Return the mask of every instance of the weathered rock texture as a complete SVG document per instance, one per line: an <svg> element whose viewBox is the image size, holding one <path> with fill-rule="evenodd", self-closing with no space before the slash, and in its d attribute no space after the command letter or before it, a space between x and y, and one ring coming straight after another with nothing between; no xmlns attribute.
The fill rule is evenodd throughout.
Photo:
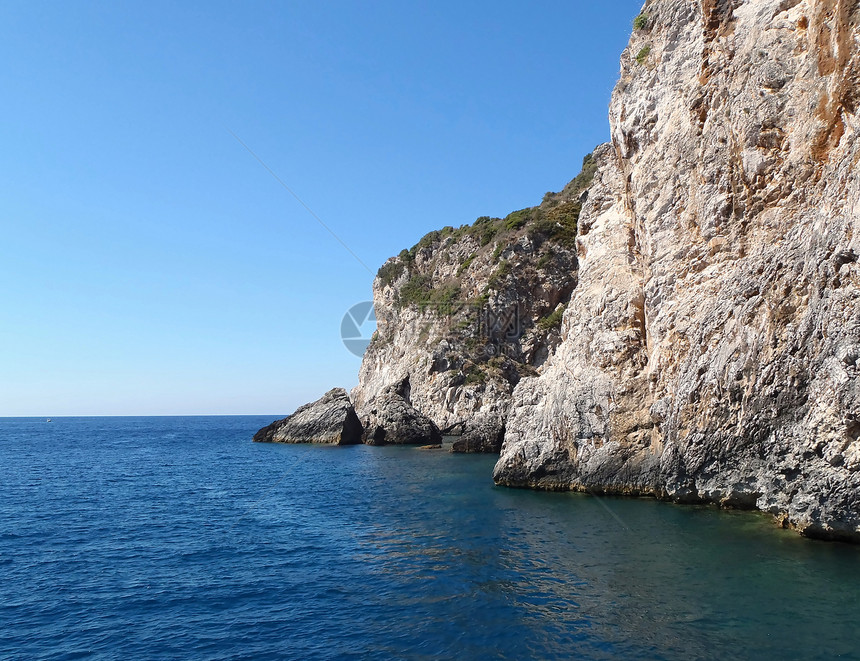
<svg viewBox="0 0 860 661"><path fill-rule="evenodd" d="M576 285L576 223L594 168L592 158L586 157L582 174L558 194L548 193L540 206L515 212L503 219L482 217L472 225L431 232L410 250L405 250L382 266L374 283L374 305L379 328L364 357L358 387L351 392L355 406L371 438L380 428L386 439L392 436L393 417L381 424L377 413L384 393L395 387L405 402L443 428L461 433L476 425L476 434L485 433L486 420L502 421L507 415L514 386L525 376L534 376L558 343L562 309ZM471 442L472 448L498 452L498 442Z"/></svg>
<svg viewBox="0 0 860 661"><path fill-rule="evenodd" d="M393 444L414 445L435 444L442 440L442 435L434 422L417 411L404 396L404 391L407 381L388 388L373 400L372 404L365 410L366 422L363 440L367 445L384 445Z"/></svg>
<svg viewBox="0 0 860 661"><path fill-rule="evenodd" d="M257 432L253 438L255 442L311 443L340 445L359 444L362 439L363 429L344 388L335 388L326 393L321 399L298 408L291 416L273 423Z"/></svg>
<svg viewBox="0 0 860 661"><path fill-rule="evenodd" d="M583 173L559 194L548 194L539 207L430 234L383 266L373 285L378 332L365 355L353 400L368 443L435 443L441 429L460 434L459 451L502 451L493 476L500 485L638 495L762 509L808 535L860 541L860 152L857 111L860 96L860 3L856 0L650 0L637 20L610 106L611 140L586 161ZM318 438L317 425L292 431L302 409L269 436ZM342 429L349 401L340 390L338 414L324 429Z"/></svg>
<svg viewBox="0 0 860 661"><path fill-rule="evenodd" d="M477 417L475 421L470 421L468 428L453 444L452 451L456 453L491 453L498 454L501 449L505 431L505 420L499 416L487 415Z"/></svg>
<svg viewBox="0 0 860 661"><path fill-rule="evenodd" d="M502 485L652 495L684 502L711 502L763 509L809 535L860 540L860 304L860 143L857 139L860 80L860 4L843 0L653 0L644 6L645 27L633 33L610 107L612 143L597 150L598 174L578 223L578 283L563 318L561 343L539 376L517 384L495 480Z"/></svg>

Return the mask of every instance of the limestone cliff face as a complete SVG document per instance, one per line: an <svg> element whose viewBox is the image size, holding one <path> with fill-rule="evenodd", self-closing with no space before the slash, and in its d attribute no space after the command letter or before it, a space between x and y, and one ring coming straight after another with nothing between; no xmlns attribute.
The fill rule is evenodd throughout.
<svg viewBox="0 0 860 661"><path fill-rule="evenodd" d="M364 357L360 373L360 385L352 391L353 402L366 428L372 427L375 406L386 391L395 388L409 404L445 431L460 433L471 430L482 437L469 446L498 448L497 438L507 416L514 386L524 377L536 375L558 343L562 308L577 283L576 223L594 166L589 156L585 161L583 173L559 194L548 194L540 206L512 213L504 219L483 217L471 225L428 233L415 247L386 262L375 279L373 288L378 330Z"/></svg>
<svg viewBox="0 0 860 661"><path fill-rule="evenodd" d="M547 194L541 206L432 233L382 266L373 286L379 331L366 352L352 400L366 443L434 443L441 432L461 433L460 451L494 451L503 443L493 478L502 485L639 495L762 509L808 535L860 541L860 147L857 112L860 95L860 2L856 0L649 0L636 22L610 106L611 141L586 159L584 171L559 194Z"/></svg>
<svg viewBox="0 0 860 661"><path fill-rule="evenodd" d="M860 539L860 196L860 145L856 110L860 96L860 2L839 0L654 0L647 3L622 60L621 76L609 107L612 142L596 151L598 173L578 222L578 282L563 317L560 343L538 377L521 380L514 390L502 453L493 477L504 485L652 495L682 501L705 501L759 508L810 535Z"/></svg>

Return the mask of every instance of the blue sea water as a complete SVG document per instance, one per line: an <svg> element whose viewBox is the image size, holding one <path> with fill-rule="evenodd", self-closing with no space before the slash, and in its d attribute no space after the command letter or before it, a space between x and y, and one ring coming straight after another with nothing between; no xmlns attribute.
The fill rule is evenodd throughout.
<svg viewBox="0 0 860 661"><path fill-rule="evenodd" d="M0 659L570 659L799 659L860 658L860 548L807 540L777 527L762 515L631 500L509 490L495 487L490 478L493 458L405 448L288 446L250 443L252 433L275 417L240 417L0 419Z"/></svg>

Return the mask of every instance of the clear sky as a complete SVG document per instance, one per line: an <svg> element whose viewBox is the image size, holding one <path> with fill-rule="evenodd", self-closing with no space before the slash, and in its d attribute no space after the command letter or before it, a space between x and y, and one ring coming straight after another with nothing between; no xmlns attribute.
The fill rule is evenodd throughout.
<svg viewBox="0 0 860 661"><path fill-rule="evenodd" d="M340 343L340 321L352 304L370 299L372 277L230 133L236 133L374 272L386 259L434 229L531 206L577 174L583 155L608 138L607 104L640 0L511 2L415 1L173 2L4 0L1 5L0 130L0 415L285 414L334 386L355 386L360 361Z"/></svg>

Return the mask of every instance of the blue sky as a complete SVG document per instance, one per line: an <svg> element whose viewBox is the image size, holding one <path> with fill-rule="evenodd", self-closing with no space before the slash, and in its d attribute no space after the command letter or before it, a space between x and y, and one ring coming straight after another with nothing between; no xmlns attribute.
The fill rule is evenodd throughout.
<svg viewBox="0 0 860 661"><path fill-rule="evenodd" d="M360 360L344 349L339 336L342 317L352 304L370 299L372 276L230 134L235 132L374 272L387 258L434 229L531 206L577 174L583 155L608 138L607 103L640 1L494 2L57 2L5 0L0 7L3 102L0 106L0 415L284 414L335 385L355 386Z"/></svg>

